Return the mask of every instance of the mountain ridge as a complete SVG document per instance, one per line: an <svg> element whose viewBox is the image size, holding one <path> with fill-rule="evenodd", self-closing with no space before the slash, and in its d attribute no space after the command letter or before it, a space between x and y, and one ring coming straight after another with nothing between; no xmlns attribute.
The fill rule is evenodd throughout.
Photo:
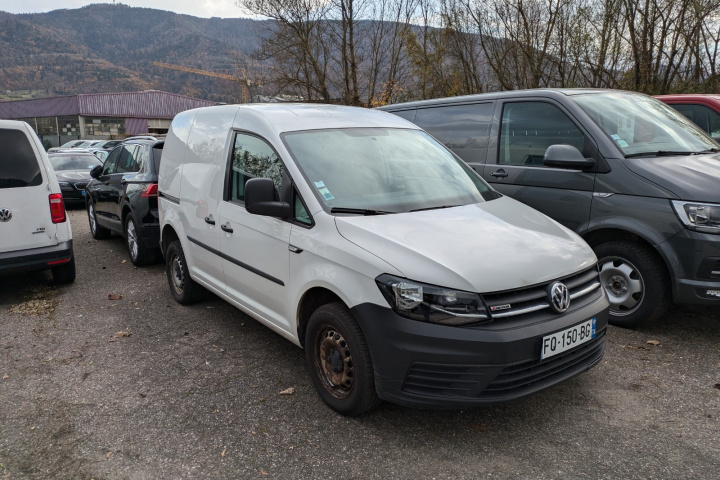
<svg viewBox="0 0 720 480"><path fill-rule="evenodd" d="M154 89L216 101L240 101L240 87L236 82L158 67L153 62L163 62L213 72L241 76L244 68L248 73L259 71L260 66L249 57L260 42L260 30L265 21L244 18L226 19L215 17L209 19L142 7L130 7L126 5L93 4L77 9L61 9L45 13L15 14L0 11L0 90L41 90L46 96Z"/></svg>

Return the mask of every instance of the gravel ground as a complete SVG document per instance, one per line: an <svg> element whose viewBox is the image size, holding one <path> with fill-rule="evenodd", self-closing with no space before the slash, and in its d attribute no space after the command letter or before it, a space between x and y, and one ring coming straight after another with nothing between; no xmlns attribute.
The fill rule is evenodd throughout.
<svg viewBox="0 0 720 480"><path fill-rule="evenodd" d="M103 479L291 478L584 479L720 479L720 309L673 308L662 320L634 331L610 327L604 361L593 370L532 397L501 406L459 411L422 411L386 404L364 417L349 420L328 409L316 394L305 371L303 351L216 297L190 307L178 306L170 295L161 264L137 269L129 262L122 237L97 242L90 237L84 210L69 211L73 227L78 274L75 284L54 288L47 272L0 277L0 478ZM294 394L279 394L292 386Z"/></svg>

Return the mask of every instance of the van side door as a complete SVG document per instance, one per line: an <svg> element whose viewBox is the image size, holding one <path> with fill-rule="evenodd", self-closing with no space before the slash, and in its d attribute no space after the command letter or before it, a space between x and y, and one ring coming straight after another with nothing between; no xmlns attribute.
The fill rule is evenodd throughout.
<svg viewBox="0 0 720 480"><path fill-rule="evenodd" d="M545 152L549 146L557 144L568 144L577 148L586 158L591 157L599 162L599 152L588 135L561 105L546 99L507 100L500 104L496 113L497 121L491 134L498 142L490 151L483 176L495 189L542 212L575 231L583 231L589 222L595 175L592 171L546 167L543 162Z"/></svg>
<svg viewBox="0 0 720 480"><path fill-rule="evenodd" d="M219 206L217 222L220 229L220 245L223 269L226 281L226 294L239 306L279 330L290 333L290 315L287 309L289 274L289 245L292 223L279 218L249 214L245 208L244 186L248 179L259 177L272 178L279 193L289 180L284 171L284 166L276 152L266 140L249 133L237 132L234 139L224 200Z"/></svg>

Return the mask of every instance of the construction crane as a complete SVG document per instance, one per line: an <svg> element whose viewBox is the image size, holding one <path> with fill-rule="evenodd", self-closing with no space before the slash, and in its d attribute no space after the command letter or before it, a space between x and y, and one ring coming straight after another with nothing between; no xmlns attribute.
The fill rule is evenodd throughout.
<svg viewBox="0 0 720 480"><path fill-rule="evenodd" d="M243 102L248 102L248 87L259 84L249 79L244 77L245 72L243 68L242 71L243 77L239 77L231 75L219 73L198 69L177 65L154 61L153 64L160 67L208 76L229 80L237 82L241 85L242 93L241 92Z"/></svg>

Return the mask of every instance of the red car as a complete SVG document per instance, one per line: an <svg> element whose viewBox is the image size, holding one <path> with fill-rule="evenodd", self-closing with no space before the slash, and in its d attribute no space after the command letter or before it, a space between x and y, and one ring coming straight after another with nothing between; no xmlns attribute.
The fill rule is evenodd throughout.
<svg viewBox="0 0 720 480"><path fill-rule="evenodd" d="M676 95L664 95L656 96L656 98L671 106L684 115L696 124L715 140L720 142L720 95L706 94L678 94Z"/></svg>

